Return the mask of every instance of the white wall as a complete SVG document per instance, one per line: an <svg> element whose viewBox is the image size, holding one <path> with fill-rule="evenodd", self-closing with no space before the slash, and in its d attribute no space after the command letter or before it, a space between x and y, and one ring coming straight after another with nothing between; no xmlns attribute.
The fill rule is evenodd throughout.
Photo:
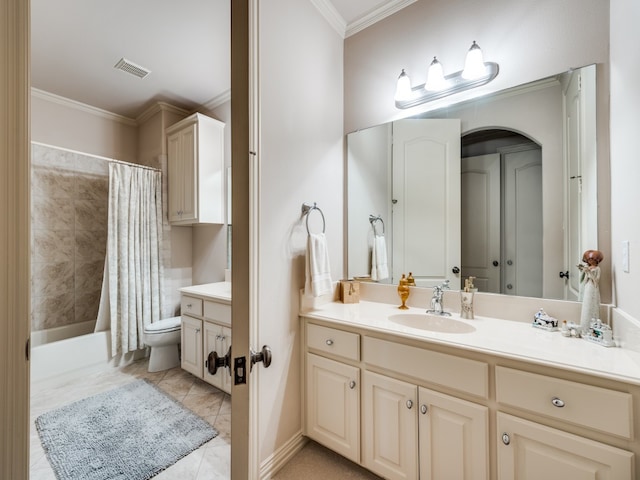
<svg viewBox="0 0 640 480"><path fill-rule="evenodd" d="M135 120L130 119L44 92L33 89L31 99L31 139L37 142L94 155L137 163L138 150L137 145L138 128Z"/></svg>
<svg viewBox="0 0 640 480"><path fill-rule="evenodd" d="M609 2L604 0L494 0L487 2L472 0L431 0L417 2L386 19L348 38L345 43L345 132L352 131L437 107L450 101L518 85L559 73L569 69L595 63L608 64L608 30ZM393 97L398 76L402 68L406 69L414 85L424 83L429 62L436 55L441 62L446 74L462 70L466 53L473 40L477 41L485 55L485 60L500 63L500 73L494 81L473 91L404 111L395 108ZM608 86L606 75L597 79L600 84Z"/></svg>
<svg viewBox="0 0 640 480"><path fill-rule="evenodd" d="M611 91L611 174L612 236L614 291L614 301L620 309L636 319L640 319L640 302L638 302L638 290L640 286L640 217L637 212L640 201L640 163L638 159L638 150L637 139L640 122L640 91L636 80L640 74L640 51L637 47L640 43L640 32L638 28L640 21L640 3L636 0L611 0L611 41L610 45ZM629 272L624 272L622 266L622 241L630 241L629 265Z"/></svg>
<svg viewBox="0 0 640 480"><path fill-rule="evenodd" d="M343 40L321 16L310 1L290 0L261 2L259 16L259 56L260 122L258 160L260 167L259 218L259 252L258 345L270 345L273 351L273 362L269 368L260 370L258 398L261 404L259 423L260 461L264 462L286 442L299 433L301 426L300 322L298 318L298 291L304 284L304 255L307 233L300 215L302 202L316 202L324 213L333 280L339 279L343 268L343 67Z"/></svg>

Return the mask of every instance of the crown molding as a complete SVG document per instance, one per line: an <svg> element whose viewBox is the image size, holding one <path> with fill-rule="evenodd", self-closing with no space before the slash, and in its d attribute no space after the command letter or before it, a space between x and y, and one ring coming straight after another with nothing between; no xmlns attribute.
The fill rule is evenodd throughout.
<svg viewBox="0 0 640 480"><path fill-rule="evenodd" d="M342 38L345 38L347 27L346 21L344 19L338 12L330 0L310 0L311 2Z"/></svg>
<svg viewBox="0 0 640 480"><path fill-rule="evenodd" d="M120 115L70 99L32 87L31 90L32 97L38 98L74 109L81 111L130 126L138 126L136 120L131 118Z"/></svg>
<svg viewBox="0 0 640 480"><path fill-rule="evenodd" d="M395 13L416 2L418 0L394 0L384 4L383 6L354 21L347 25L344 35L345 38L355 34Z"/></svg>
<svg viewBox="0 0 640 480"><path fill-rule="evenodd" d="M218 107L231 100L231 90L229 89L222 93L203 104L202 107L207 110L212 110Z"/></svg>
<svg viewBox="0 0 640 480"><path fill-rule="evenodd" d="M162 101L158 101L153 104L136 117L135 122L139 125L145 122L155 115L161 112L165 112L174 113L183 116L187 117L190 113L189 111Z"/></svg>

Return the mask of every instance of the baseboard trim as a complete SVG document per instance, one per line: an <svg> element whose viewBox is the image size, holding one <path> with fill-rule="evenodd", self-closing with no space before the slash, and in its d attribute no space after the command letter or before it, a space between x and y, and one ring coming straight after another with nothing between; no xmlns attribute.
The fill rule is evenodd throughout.
<svg viewBox="0 0 640 480"><path fill-rule="evenodd" d="M288 441L273 453L271 456L261 463L259 480L270 480L274 474L282 468L306 445L308 441L307 437L303 436L301 430Z"/></svg>

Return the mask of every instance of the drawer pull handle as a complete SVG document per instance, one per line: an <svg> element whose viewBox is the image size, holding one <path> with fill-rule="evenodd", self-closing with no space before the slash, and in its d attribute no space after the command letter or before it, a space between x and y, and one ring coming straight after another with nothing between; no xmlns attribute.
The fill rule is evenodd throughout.
<svg viewBox="0 0 640 480"><path fill-rule="evenodd" d="M408 409L411 409L413 406L413 401L411 400L407 400L406 405Z"/></svg>
<svg viewBox="0 0 640 480"><path fill-rule="evenodd" d="M420 409L422 414L426 414L428 410L428 407L424 404L422 405L421 405Z"/></svg>
<svg viewBox="0 0 640 480"><path fill-rule="evenodd" d="M505 445L509 445L510 443L510 437L508 433L503 433L502 436L502 440Z"/></svg>
<svg viewBox="0 0 640 480"><path fill-rule="evenodd" d="M353 380L351 380L349 384L349 388L353 390L356 386L356 382Z"/></svg>
<svg viewBox="0 0 640 480"><path fill-rule="evenodd" d="M191 309L192 308L192 304L186 304L187 309Z"/></svg>
<svg viewBox="0 0 640 480"><path fill-rule="evenodd" d="M196 334L199 334L200 332L200 328L198 328L195 330Z"/></svg>
<svg viewBox="0 0 640 480"><path fill-rule="evenodd" d="M334 342L332 339L327 339L326 341L326 345L331 346L335 343Z"/></svg>
<svg viewBox="0 0 640 480"><path fill-rule="evenodd" d="M552 399L552 404L556 407L561 408L565 406L565 402L559 398L555 397L553 398Z"/></svg>

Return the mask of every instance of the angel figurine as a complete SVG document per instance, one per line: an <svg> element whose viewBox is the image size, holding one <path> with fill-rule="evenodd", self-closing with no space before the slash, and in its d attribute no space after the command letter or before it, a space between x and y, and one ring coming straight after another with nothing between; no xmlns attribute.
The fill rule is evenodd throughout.
<svg viewBox="0 0 640 480"><path fill-rule="evenodd" d="M577 266L580 271L580 289L579 298L582 302L580 326L583 334L588 332L592 321L599 319L600 297L599 287L600 273L600 269L599 265L603 258L603 254L597 250L586 250L583 255L582 263Z"/></svg>

